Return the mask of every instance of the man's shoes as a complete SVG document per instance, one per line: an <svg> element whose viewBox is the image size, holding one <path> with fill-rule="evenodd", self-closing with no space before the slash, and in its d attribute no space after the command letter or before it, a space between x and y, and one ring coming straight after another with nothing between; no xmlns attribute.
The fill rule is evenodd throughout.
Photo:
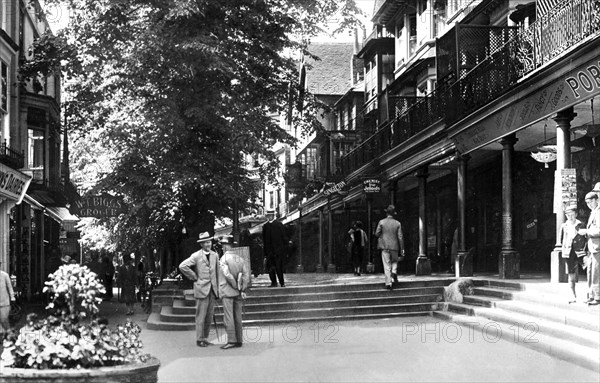
<svg viewBox="0 0 600 383"><path fill-rule="evenodd" d="M360 272L358 272L357 271L356 276L361 276Z"/></svg>
<svg viewBox="0 0 600 383"><path fill-rule="evenodd" d="M386 285L386 289L390 290L391 292L393 290L393 286L391 285Z"/></svg>
<svg viewBox="0 0 600 383"><path fill-rule="evenodd" d="M398 283L398 278L396 273L392 273L391 275L394 281L394 283Z"/></svg>
<svg viewBox="0 0 600 383"><path fill-rule="evenodd" d="M212 343L202 340L204 341L198 341L196 342L198 347L209 347L207 346L212 345Z"/></svg>
<svg viewBox="0 0 600 383"><path fill-rule="evenodd" d="M236 345L236 347L242 347L242 342L237 342Z"/></svg>
<svg viewBox="0 0 600 383"><path fill-rule="evenodd" d="M589 302L588 301L588 306L593 306L598 305L600 304L600 300L593 300Z"/></svg>
<svg viewBox="0 0 600 383"><path fill-rule="evenodd" d="M268 287L277 287L277 284L273 284L273 283Z"/></svg>
<svg viewBox="0 0 600 383"><path fill-rule="evenodd" d="M285 287L285 284L281 284L280 287Z"/></svg>
<svg viewBox="0 0 600 383"><path fill-rule="evenodd" d="M221 345L221 349L225 350L227 349L241 347L241 343L228 343L222 346Z"/></svg>

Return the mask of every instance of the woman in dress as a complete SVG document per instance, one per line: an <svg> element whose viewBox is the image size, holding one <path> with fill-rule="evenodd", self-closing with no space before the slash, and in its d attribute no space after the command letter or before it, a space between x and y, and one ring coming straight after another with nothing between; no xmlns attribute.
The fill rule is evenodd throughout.
<svg viewBox="0 0 600 383"><path fill-rule="evenodd" d="M122 299L126 306L127 310L127 315L133 315L133 308L136 301L136 295L135 291L137 280L137 271L133 263L135 259L135 255L133 253L128 257L124 257L124 264L119 269L118 278L118 282L121 289Z"/></svg>

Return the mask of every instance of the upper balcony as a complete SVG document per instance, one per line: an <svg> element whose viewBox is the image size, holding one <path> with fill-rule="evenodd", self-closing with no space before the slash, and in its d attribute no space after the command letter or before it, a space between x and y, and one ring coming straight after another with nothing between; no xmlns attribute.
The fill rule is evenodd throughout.
<svg viewBox="0 0 600 383"><path fill-rule="evenodd" d="M0 144L0 163L4 164L16 170L20 169L24 167L24 151L19 152L7 145L6 140Z"/></svg>
<svg viewBox="0 0 600 383"><path fill-rule="evenodd" d="M393 53L394 49L394 36L392 32L387 30L383 25L375 25L374 28L370 34L366 36L363 42L362 47L357 54L357 57L367 59L378 52L385 53Z"/></svg>
<svg viewBox="0 0 600 383"><path fill-rule="evenodd" d="M439 78L436 90L404 110L394 119L342 159L342 167L345 174L349 174L442 119L449 127L504 94L533 72L544 67L552 60L600 31L600 9L595 8L597 0L563 0L548 12L526 28L519 29L460 25L438 46L438 74Z"/></svg>

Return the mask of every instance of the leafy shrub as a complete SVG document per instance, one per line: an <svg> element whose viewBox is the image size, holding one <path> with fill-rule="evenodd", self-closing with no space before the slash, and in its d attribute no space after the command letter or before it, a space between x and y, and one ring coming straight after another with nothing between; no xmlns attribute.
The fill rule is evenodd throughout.
<svg viewBox="0 0 600 383"><path fill-rule="evenodd" d="M5 367L43 369L91 368L146 361L150 356L141 352L142 346L139 336L141 329L138 325L128 320L124 325L119 325L113 330L109 328L105 320L97 317L101 300L99 296L106 291L94 273L85 266L71 264L61 266L56 272L50 275L43 292L49 293L50 302L46 308L50 313L46 318L38 319L35 314L29 314L26 325L18 332L14 330L7 333L3 341L4 349L2 356Z"/></svg>

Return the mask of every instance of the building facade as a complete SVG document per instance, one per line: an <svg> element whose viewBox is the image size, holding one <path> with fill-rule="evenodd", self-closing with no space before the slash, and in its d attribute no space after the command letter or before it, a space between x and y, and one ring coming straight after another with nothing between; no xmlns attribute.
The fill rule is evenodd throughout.
<svg viewBox="0 0 600 383"><path fill-rule="evenodd" d="M68 180L68 166L62 144L66 136L61 126L60 107L60 73L51 73L46 76L41 75L25 81L19 75L19 66L35 54L30 48L35 39L51 31L38 1L4 1L1 6L0 55L0 71L2 82L0 114L1 133L0 167L7 180L2 191L0 210L0 267L16 277L18 291L28 298L41 294L47 275L59 266L61 253L79 253L74 224L78 219L70 214L67 208L69 201L67 196L76 193Z"/></svg>
<svg viewBox="0 0 600 383"><path fill-rule="evenodd" d="M521 272L550 272L554 281L564 280L557 237L565 205L577 204L582 221L588 217L583 197L600 178L600 153L597 140L600 115L600 62L597 54L600 43L600 14L597 0L558 1L466 0L375 1L372 21L374 26L355 54L364 62L364 99L359 111L368 136L341 157L336 182L290 212L286 221L304 234L304 226L313 221L321 228L309 231L319 238L319 255L328 265L319 270L346 271L345 233L353 220L361 219L371 236L370 262L375 270L380 269L373 232L385 206L393 202L404 228L408 256L399 269L419 275L450 271L461 277L477 272L497 273L503 278L519 278ZM380 181L380 192L366 194L363 185L366 178ZM296 263L305 265L313 255L300 249Z"/></svg>

